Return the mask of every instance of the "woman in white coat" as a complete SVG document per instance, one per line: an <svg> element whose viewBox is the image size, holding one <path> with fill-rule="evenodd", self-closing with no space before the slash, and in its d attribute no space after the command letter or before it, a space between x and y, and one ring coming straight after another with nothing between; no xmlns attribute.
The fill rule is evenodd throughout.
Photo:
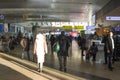
<svg viewBox="0 0 120 80"><path fill-rule="evenodd" d="M34 55L37 55L37 59L38 69L39 72L43 72L42 71L44 61L45 55L47 52L47 48L46 39L44 35L40 33L36 35L36 39L34 43Z"/></svg>

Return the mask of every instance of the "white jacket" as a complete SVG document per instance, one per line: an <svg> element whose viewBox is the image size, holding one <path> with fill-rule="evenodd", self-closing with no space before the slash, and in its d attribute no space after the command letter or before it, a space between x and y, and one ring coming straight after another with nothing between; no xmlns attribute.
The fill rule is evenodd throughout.
<svg viewBox="0 0 120 80"><path fill-rule="evenodd" d="M44 35L40 33L36 35L36 39L34 45L34 54L38 55L37 56L37 59L38 63L43 63L44 61L45 53L49 52L48 51L47 48L46 39Z"/></svg>

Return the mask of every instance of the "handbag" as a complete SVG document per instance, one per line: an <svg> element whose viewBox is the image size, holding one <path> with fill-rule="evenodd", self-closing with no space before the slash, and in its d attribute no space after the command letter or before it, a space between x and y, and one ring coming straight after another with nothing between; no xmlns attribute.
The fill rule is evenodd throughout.
<svg viewBox="0 0 120 80"><path fill-rule="evenodd" d="M54 48L54 52L58 53L60 49L60 46L58 42L56 42L56 44Z"/></svg>

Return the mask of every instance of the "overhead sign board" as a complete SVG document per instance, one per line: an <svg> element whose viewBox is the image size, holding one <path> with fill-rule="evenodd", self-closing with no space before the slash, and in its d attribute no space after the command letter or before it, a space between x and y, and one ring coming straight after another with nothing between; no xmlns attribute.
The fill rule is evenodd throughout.
<svg viewBox="0 0 120 80"><path fill-rule="evenodd" d="M85 26L74 26L74 29L82 29L83 31L84 27Z"/></svg>
<svg viewBox="0 0 120 80"><path fill-rule="evenodd" d="M97 26L86 26L86 30L94 30L96 27Z"/></svg>
<svg viewBox="0 0 120 80"><path fill-rule="evenodd" d="M120 21L120 16L106 16L106 20L111 21Z"/></svg>
<svg viewBox="0 0 120 80"><path fill-rule="evenodd" d="M65 30L72 30L72 26L62 26L62 29Z"/></svg>

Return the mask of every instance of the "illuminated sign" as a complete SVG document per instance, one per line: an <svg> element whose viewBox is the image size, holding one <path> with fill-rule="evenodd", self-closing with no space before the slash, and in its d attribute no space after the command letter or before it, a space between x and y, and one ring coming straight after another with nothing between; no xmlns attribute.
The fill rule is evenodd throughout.
<svg viewBox="0 0 120 80"><path fill-rule="evenodd" d="M118 26L113 29L116 31L120 31L120 26Z"/></svg>
<svg viewBox="0 0 120 80"><path fill-rule="evenodd" d="M86 30L93 30L97 27L95 26L88 26L87 25Z"/></svg>
<svg viewBox="0 0 120 80"><path fill-rule="evenodd" d="M120 16L108 16L107 15L106 20L113 21L120 21Z"/></svg>
<svg viewBox="0 0 120 80"><path fill-rule="evenodd" d="M74 26L74 29L82 29L83 31L84 27L85 26Z"/></svg>
<svg viewBox="0 0 120 80"><path fill-rule="evenodd" d="M65 30L72 30L72 26L63 26L62 29Z"/></svg>

